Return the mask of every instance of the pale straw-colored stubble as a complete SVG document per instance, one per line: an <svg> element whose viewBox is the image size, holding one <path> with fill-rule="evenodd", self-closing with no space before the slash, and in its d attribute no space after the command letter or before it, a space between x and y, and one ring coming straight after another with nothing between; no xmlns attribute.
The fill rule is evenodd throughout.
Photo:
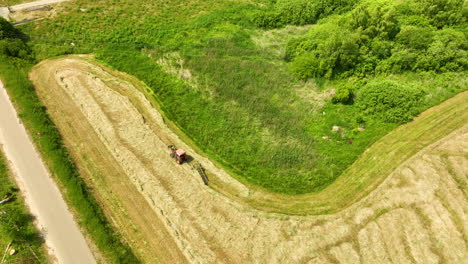
<svg viewBox="0 0 468 264"><path fill-rule="evenodd" d="M467 202L453 177L447 177L438 163L437 148L442 148L448 160L453 160L452 154L465 163L457 161L451 170L463 172L466 164L466 157L458 153L467 153L462 144L452 144L445 149L447 142L457 141L467 142L467 125L422 151L389 176L382 184L365 198L339 213L320 216L287 216L258 211L204 186L196 172L187 164L179 166L168 156L167 143L173 143L185 149L197 160L201 161L210 173L216 174L223 182L247 196L249 189L182 142L165 124L164 120L132 83L93 63L75 57L46 61L32 71L37 76L46 72L55 74L55 81L58 85L38 88L41 94L47 93L47 89L58 89L72 99L60 105L73 104L79 105L82 116L91 126L96 137L119 164L162 221L176 243L190 262L207 263L221 262L226 263L317 263L358 261L366 263L385 263L393 261L424 263L436 263L441 260L451 263L458 263L468 256L463 237L466 237L466 221L461 213L467 206ZM449 205L440 197L449 197L456 200L450 210L444 208ZM58 100L44 97L46 106L49 100Z"/></svg>

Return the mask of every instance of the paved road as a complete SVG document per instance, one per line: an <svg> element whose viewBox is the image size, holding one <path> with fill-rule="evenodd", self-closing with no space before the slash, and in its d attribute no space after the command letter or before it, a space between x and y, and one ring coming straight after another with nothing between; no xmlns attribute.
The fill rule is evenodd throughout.
<svg viewBox="0 0 468 264"><path fill-rule="evenodd" d="M29 8L37 6L53 4L61 2L69 1L71 0L39 0L41 1L37 1L20 4L12 6L10 6L10 11L13 12Z"/></svg>
<svg viewBox="0 0 468 264"><path fill-rule="evenodd" d="M33 7L46 5L58 3L68 1L72 1L70 0L40 0L38 1L30 2L16 5L8 7L0 7L0 17L2 17L7 20L9 20L9 16L10 12L14 12L22 10Z"/></svg>
<svg viewBox="0 0 468 264"><path fill-rule="evenodd" d="M0 143L5 151L7 159L12 163L13 170L16 175L21 189L25 196L28 205L33 215L36 216L39 227L45 231L46 243L59 263L70 264L81 264L96 263L89 248L71 215L57 187L51 178L44 166L41 159L35 150L22 124L20 124L15 111L1 82L0 83Z"/></svg>
<svg viewBox="0 0 468 264"><path fill-rule="evenodd" d="M10 13L8 8L6 7L0 7L0 17L2 17L7 20L9 20L9 13Z"/></svg>

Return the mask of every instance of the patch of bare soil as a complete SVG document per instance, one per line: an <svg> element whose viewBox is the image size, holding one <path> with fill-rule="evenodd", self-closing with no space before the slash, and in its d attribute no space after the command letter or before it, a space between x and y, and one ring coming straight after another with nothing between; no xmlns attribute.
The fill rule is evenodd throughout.
<svg viewBox="0 0 468 264"><path fill-rule="evenodd" d="M161 262L174 263L186 260L192 263L463 263L468 257L466 242L468 234L466 213L468 206L466 197L468 138L468 124L420 152L399 167L364 198L335 214L316 216L290 216L265 212L251 208L249 201L252 189L236 180L205 157L199 155L168 128L163 118L139 90L145 87L132 77L110 71L89 59L75 56L42 62L30 74L39 94L66 141L78 165L85 175L104 206L114 206L118 209L107 209L110 216L121 217L126 214L125 221L116 219L114 223L121 228L129 243L145 262L151 263L147 249L155 253ZM200 177L190 164L178 165L171 159L167 147L170 143L183 148L212 175L232 192L238 194L235 198L205 186ZM171 249L174 244L180 253L163 254L162 250ZM159 250L151 240L164 239ZM155 218L153 222L140 220L149 214ZM136 200L137 207L128 202L129 196ZM125 222L131 223L132 227L125 227ZM101 186L110 186L101 192ZM119 188L120 182L126 188Z"/></svg>

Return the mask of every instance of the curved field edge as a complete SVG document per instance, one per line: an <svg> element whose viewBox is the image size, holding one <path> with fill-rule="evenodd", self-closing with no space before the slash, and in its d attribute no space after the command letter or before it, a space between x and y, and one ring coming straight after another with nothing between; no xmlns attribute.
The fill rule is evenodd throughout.
<svg viewBox="0 0 468 264"><path fill-rule="evenodd" d="M273 213L266 213L238 203L205 186L196 171L192 170L190 164L178 165L170 158L166 142L170 140L177 145L190 151L196 161L211 169L209 160L192 151L167 127L159 114L146 100L144 95L136 89L132 83L139 82L130 76L109 70L90 59L88 62L69 57L65 60L51 60L43 62L31 74L40 97L47 105L50 114L63 136L65 142L74 158L78 157L77 165L87 166L90 162L98 167L102 174L109 174L107 180L113 193L120 192L112 182L120 182L130 179L134 184L138 196L143 196L190 263L252 263L259 259L272 263L292 262L297 263L459 263L466 258L466 233L464 212L466 207L466 179L467 124L419 152L395 170L368 195L351 206L334 214L311 216L289 216ZM107 169L112 166L121 167L125 172L117 174ZM228 174L214 170L223 180L232 179ZM146 209L134 204L143 213L132 217L142 218ZM153 232L148 239L152 240L158 235ZM126 237L130 244L136 242L130 237ZM92 186L98 193L102 188ZM142 232L146 232L138 226L133 226ZM129 214L128 223L134 221ZM160 247L169 245L165 241ZM158 251L151 251L159 257Z"/></svg>
<svg viewBox="0 0 468 264"><path fill-rule="evenodd" d="M351 205L371 192L389 175L398 167L421 150L446 136L464 125L468 119L468 106L466 102L468 98L468 92L463 92L439 105L428 110L417 117L414 121L399 127L382 138L375 143L333 183L322 191L315 193L303 195L285 195L269 192L256 186L246 185L248 189L248 195L242 194L239 190L228 185L215 173L208 171L210 179L210 187L232 199L263 211L294 215L330 214L341 210ZM155 108L160 110L149 89L144 83L129 75L108 69L89 57L70 56L73 58L83 60L95 65L110 73L116 77L131 83L139 90L145 93ZM174 129L174 125L170 121L165 120L169 127L177 134L199 154L204 154L178 129ZM41 64L48 63L44 60ZM144 118L145 113L141 112Z"/></svg>
<svg viewBox="0 0 468 264"><path fill-rule="evenodd" d="M237 177L249 190L249 195L246 197L219 180L215 174L208 172L211 180L210 186L219 192L233 199L263 211L294 215L310 215L334 213L349 206L369 193L374 189L394 170L408 159L429 145L441 139L452 132L462 127L468 119L468 105L464 102L468 101L468 92L465 91L422 113L411 122L400 126L377 141L370 147L340 176L331 184L321 191L303 195L289 195L270 192L263 188L247 182L241 178ZM147 99L160 111L169 127L189 145L200 154L210 157L209 153L203 152L202 147L196 145L190 137L184 134L184 130L171 121L150 88L139 80L139 84L133 80L137 88L146 94ZM222 164L217 163L215 158L210 160L229 172L232 172Z"/></svg>
<svg viewBox="0 0 468 264"><path fill-rule="evenodd" d="M102 210L98 205L90 190L79 174L76 167L64 145L60 134L47 113L46 109L37 96L34 87L28 77L28 73L32 67L29 63L18 61L4 57L0 57L0 77L19 116L45 163L76 219L80 227L84 232L93 253L97 259L103 258L110 263L139 263L138 260L120 235L111 226L108 219L106 219ZM38 130L41 134L37 135Z"/></svg>
<svg viewBox="0 0 468 264"><path fill-rule="evenodd" d="M292 197L284 195L277 195L253 194L250 203L257 207L268 211L281 212L286 212L294 214L320 214L336 212L351 205L371 192L389 175L406 161L426 147L440 140L452 132L467 124L468 116L468 92L465 91L422 113L411 122L399 127L380 139L364 152L360 158L355 162L334 182L321 192L298 196L294 196L294 202L290 202Z"/></svg>

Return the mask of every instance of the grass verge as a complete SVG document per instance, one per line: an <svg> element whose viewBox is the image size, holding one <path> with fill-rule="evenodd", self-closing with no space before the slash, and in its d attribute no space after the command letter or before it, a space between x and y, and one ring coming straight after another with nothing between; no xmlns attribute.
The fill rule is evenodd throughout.
<svg viewBox="0 0 468 264"><path fill-rule="evenodd" d="M28 213L23 200L7 166L2 152L0 150L0 201L4 196L11 197L7 203L0 205L0 258L7 263L48 263L44 253L43 240L33 225L33 217ZM11 256L8 252L13 248L17 253ZM4 251L8 247L8 251Z"/></svg>

